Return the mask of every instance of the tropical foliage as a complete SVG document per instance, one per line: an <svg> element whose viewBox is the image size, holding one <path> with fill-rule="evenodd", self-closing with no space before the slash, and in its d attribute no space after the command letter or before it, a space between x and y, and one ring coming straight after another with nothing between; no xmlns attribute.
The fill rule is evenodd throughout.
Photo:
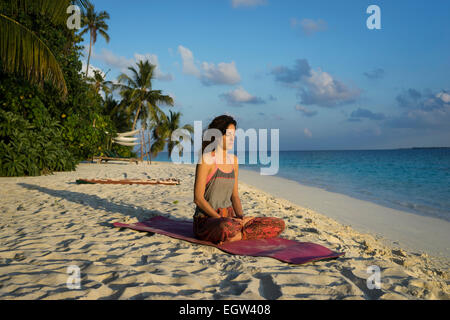
<svg viewBox="0 0 450 320"><path fill-rule="evenodd" d="M163 95L161 90L152 90L152 81L154 77L154 70L156 66L147 61L140 61L136 64L138 68L132 67L127 68L131 71L131 76L125 73L121 74L118 79L119 83L115 85L115 88L119 90L122 97L121 107L130 115L134 114L132 130L136 128L137 121L140 119L144 125L151 114L158 113L163 113L157 104L165 104L171 106L174 104L173 98L168 95Z"/></svg>
<svg viewBox="0 0 450 320"><path fill-rule="evenodd" d="M55 171L61 171L74 170L76 163L75 159L65 146L62 136L63 129L59 122L52 117L39 98L23 92L24 95L20 95L15 98L7 100L12 107L12 111L8 111L0 108L0 176L38 175ZM4 84L0 85L0 93L4 94ZM21 108L21 112L17 111Z"/></svg>
<svg viewBox="0 0 450 320"><path fill-rule="evenodd" d="M20 14L26 13L29 21L38 16L45 16L51 24L62 24L67 17L66 11L70 1L37 0L33 1L16 0L0 2L0 57L2 70L7 73L12 73L17 74L27 79L32 82L37 83L43 86L44 81L50 81L53 85L61 90L64 96L68 93L62 70L57 60L52 51L44 41L28 26L17 19Z"/></svg>
<svg viewBox="0 0 450 320"><path fill-rule="evenodd" d="M30 36L26 36L13 28L0 28L2 53L0 55L0 107L2 111L0 125L3 130L0 139L0 175L28 175L63 170L74 170L75 164L90 157L107 145L104 134L98 126L103 126L113 133L115 129L112 120L102 112L102 99L80 73L82 64L80 60L82 47L78 45L83 39L66 27L66 10L71 1L12 1L0 0L0 20L4 21L8 19L23 30L29 30ZM47 156L56 157L60 166L41 159ZM61 79L50 76L58 72L63 75ZM47 56L53 56L55 61L49 62L45 60ZM52 146L58 150L52 153L46 146ZM64 12L64 21L55 13ZM20 41L15 47L8 42ZM45 141L45 145L39 147L39 141ZM64 10L60 10L61 3L65 3ZM41 47L35 45L36 41L41 42ZM92 126L95 118L98 127ZM12 168L12 163L17 165L16 169ZM44 48L51 53L46 54L44 49L39 48ZM26 162L21 161L25 156Z"/></svg>
<svg viewBox="0 0 450 320"><path fill-rule="evenodd" d="M103 75L101 71L99 70L94 70L93 72L93 76L88 78L87 81L92 84L95 91L98 95L99 94L101 90L105 95L106 96L111 93L111 82L105 79L106 75Z"/></svg>
<svg viewBox="0 0 450 320"><path fill-rule="evenodd" d="M142 128L152 131L153 143L151 151L154 156L167 145L171 153L175 145L170 140L171 133L180 126L180 113L170 113L168 118L159 105L173 106L173 99L152 88L155 66L148 61L139 61L136 67L129 66L130 74L121 74L115 86L100 72L96 70L92 77L85 77L81 61L83 54L82 35L90 33L90 50L95 43L98 33L108 40L106 19L110 16L105 12L97 13L88 0L71 1L67 0L0 0L0 176L40 175L58 171L74 170L79 162L110 151L124 157L137 157L132 148L111 143L116 133L134 130L139 122ZM73 2L85 8L82 31L72 30L66 27L67 8ZM121 100L114 99L114 90L118 90ZM89 17L96 17L92 24ZM184 126L188 131L193 129L189 126Z"/></svg>
<svg viewBox="0 0 450 320"><path fill-rule="evenodd" d="M182 146L179 140L176 141L172 140L172 135L176 130L180 130L180 134L183 138L181 139L188 139L193 144L193 140L190 135L194 132L192 125L185 125L180 128L180 121L181 113L177 112L172 112L170 109L170 113L168 117L159 117L155 115L156 124L152 131L154 142L151 147L151 151L153 156L162 151L167 143L168 151L168 157L170 158L175 147L177 145L181 156Z"/></svg>

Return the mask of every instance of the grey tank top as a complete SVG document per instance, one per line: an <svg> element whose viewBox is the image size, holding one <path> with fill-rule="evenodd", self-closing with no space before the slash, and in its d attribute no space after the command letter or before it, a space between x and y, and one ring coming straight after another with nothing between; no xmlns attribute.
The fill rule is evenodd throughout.
<svg viewBox="0 0 450 320"><path fill-rule="evenodd" d="M207 177L207 183L205 189L204 197L215 211L219 208L226 208L232 205L231 198L234 186L235 181L234 166L232 172L224 172L220 170L217 166L215 156L214 158L215 164L215 168L212 174ZM194 216L210 216L204 212L200 207L196 206Z"/></svg>

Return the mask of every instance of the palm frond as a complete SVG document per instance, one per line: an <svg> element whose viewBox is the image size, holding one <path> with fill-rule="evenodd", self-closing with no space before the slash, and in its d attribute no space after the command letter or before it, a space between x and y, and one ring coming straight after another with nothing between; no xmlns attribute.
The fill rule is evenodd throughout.
<svg viewBox="0 0 450 320"><path fill-rule="evenodd" d="M103 37L108 44L110 40L110 36L102 29L99 29L98 31Z"/></svg>
<svg viewBox="0 0 450 320"><path fill-rule="evenodd" d="M50 19L53 23L57 24L64 23L67 19L67 14L66 10L72 1L70 0L31 0L10 0L13 12L36 13L43 15ZM84 2L87 0L78 0Z"/></svg>
<svg viewBox="0 0 450 320"><path fill-rule="evenodd" d="M90 3L88 0L74 0L76 1L72 1L80 7L86 9Z"/></svg>
<svg viewBox="0 0 450 320"><path fill-rule="evenodd" d="M194 129L192 125L187 124L183 126L182 129L185 129L191 133L194 133Z"/></svg>
<svg viewBox="0 0 450 320"><path fill-rule="evenodd" d="M148 101L151 101L153 105L160 104L164 104L169 106L173 106L174 105L174 101L172 97L168 95L163 95L161 94L161 90L153 90L149 92L147 97Z"/></svg>
<svg viewBox="0 0 450 320"><path fill-rule="evenodd" d="M67 89L63 74L58 62L51 51L44 42L37 37L32 31L10 18L0 13L0 59L2 63L3 70L8 73L15 73L34 83L37 83L43 86L44 81L49 81L56 87L61 90L64 97L67 93Z"/></svg>

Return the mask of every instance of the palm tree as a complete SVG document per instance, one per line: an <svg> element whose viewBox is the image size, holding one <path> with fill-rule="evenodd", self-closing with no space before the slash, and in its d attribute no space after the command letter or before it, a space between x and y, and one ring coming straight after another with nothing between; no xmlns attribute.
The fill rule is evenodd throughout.
<svg viewBox="0 0 450 320"><path fill-rule="evenodd" d="M174 103L173 98L167 95L163 95L161 90L152 90L152 82L154 74L155 65L150 64L148 60L145 61L140 61L137 63L138 69L131 67L128 68L132 73L131 77L124 73L119 76L118 83L114 85L114 88L119 89L123 99L121 105L127 112L130 115L134 114L134 118L132 130L135 130L138 118L140 119L145 127L147 120L155 114L159 114L163 113L157 105L161 103L172 107Z"/></svg>
<svg viewBox="0 0 450 320"><path fill-rule="evenodd" d="M129 118L125 112L121 109L118 101L114 99L112 94L107 94L104 103L103 108L103 112L105 115L109 115L116 128L119 132L124 132L131 131L131 123Z"/></svg>
<svg viewBox="0 0 450 320"><path fill-rule="evenodd" d="M92 46L96 44L98 32L109 44L110 38L106 31L108 30L108 26L105 20L110 18L109 14L105 11L97 12L95 10L94 5L88 2L87 5L86 12L83 13L82 20L82 31L80 32L80 36L84 35L85 33L90 32L90 41L89 52L86 70L86 78L88 75Z"/></svg>
<svg viewBox="0 0 450 320"><path fill-rule="evenodd" d="M93 70L95 76L88 78L88 82L90 82L94 88L95 92L98 94L101 89L105 94L105 99L111 91L110 87L112 83L110 82L112 81L107 81L105 80L107 72L104 77L101 71L97 70Z"/></svg>
<svg viewBox="0 0 450 320"><path fill-rule="evenodd" d="M180 141L171 141L172 133L178 129L186 129L191 135L194 131L192 126L187 124L180 128L180 122L181 112L172 112L170 109L170 113L168 117L161 117L157 118L157 122L153 131L153 137L155 141L151 147L151 153L155 156L164 149L165 144L167 143L168 149L168 157L170 158L173 150L175 146L179 146L180 156L182 151L182 146ZM183 135L183 139L187 139L190 138L190 142L193 143L193 138L189 135Z"/></svg>
<svg viewBox="0 0 450 320"><path fill-rule="evenodd" d="M9 16L20 12L29 13L34 12L48 17L51 22L57 25L61 24L65 24L67 17L66 8L74 1L68 0L35 0L31 1L23 0L12 0L10 4L11 11L2 10L6 7L0 7L0 64L4 73L14 73L24 78L33 83L38 83L42 88L44 81L49 81L63 93L64 98L67 94L67 89L62 70L58 62L53 54L46 44L32 31ZM84 7L87 5L87 0L78 0L74 2Z"/></svg>

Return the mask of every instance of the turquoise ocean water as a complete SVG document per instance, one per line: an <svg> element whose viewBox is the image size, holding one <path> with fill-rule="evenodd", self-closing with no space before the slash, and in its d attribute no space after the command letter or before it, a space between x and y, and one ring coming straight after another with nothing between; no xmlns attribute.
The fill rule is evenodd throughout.
<svg viewBox="0 0 450 320"><path fill-rule="evenodd" d="M360 199L374 202L385 206L418 214L442 219L450 222L450 148L415 148L411 149L336 151L279 151L279 169L277 176L296 181L302 184L348 195ZM258 171L262 167L268 167L268 165L254 164L249 164L249 156L246 152L246 164L240 164L240 168ZM162 152L153 160L162 161L171 161L166 152Z"/></svg>

